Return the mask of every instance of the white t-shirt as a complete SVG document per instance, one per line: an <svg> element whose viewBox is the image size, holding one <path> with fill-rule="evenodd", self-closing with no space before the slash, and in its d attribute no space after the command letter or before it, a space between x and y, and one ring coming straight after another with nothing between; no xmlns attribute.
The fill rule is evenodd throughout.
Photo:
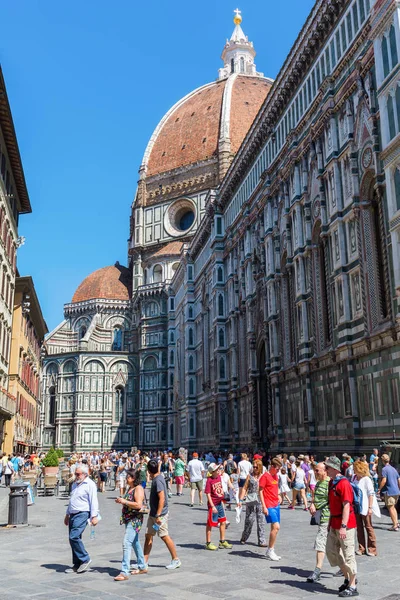
<svg viewBox="0 0 400 600"><path fill-rule="evenodd" d="M309 481L310 485L316 485L316 478L314 470L311 468L309 472L310 476L310 480Z"/></svg>
<svg viewBox="0 0 400 600"><path fill-rule="evenodd" d="M193 459L191 460L190 460L187 466L188 474L189 472L190 482L195 482L200 481L204 478L202 473L204 469L202 462L198 459Z"/></svg>
<svg viewBox="0 0 400 600"><path fill-rule="evenodd" d="M302 484L306 483L305 482L305 473L303 469L302 468L298 468L296 471L295 478L295 485Z"/></svg>
<svg viewBox="0 0 400 600"><path fill-rule="evenodd" d="M250 462L246 460L243 460L238 463L239 477L241 479L246 479L249 474L251 470L252 466Z"/></svg>

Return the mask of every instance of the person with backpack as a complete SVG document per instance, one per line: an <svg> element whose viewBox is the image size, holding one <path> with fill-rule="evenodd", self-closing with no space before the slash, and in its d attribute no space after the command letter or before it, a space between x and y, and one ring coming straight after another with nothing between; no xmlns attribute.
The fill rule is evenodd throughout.
<svg viewBox="0 0 400 600"><path fill-rule="evenodd" d="M357 534L359 547L355 554L367 554L370 556L377 556L376 537L372 523L372 514L380 518L381 514L374 490L374 487L370 475L368 463L361 461L354 462L354 479L362 493L362 500L359 513L356 513L357 527ZM367 542L365 538L365 530L367 534Z"/></svg>
<svg viewBox="0 0 400 600"><path fill-rule="evenodd" d="M331 456L325 462L327 474L330 478L328 493L330 516L326 549L326 555L331 566L340 568L345 578L344 582L339 588L339 597L349 597L358 596L357 585L357 567L355 555L355 530L357 525L355 513L355 495L352 484L341 473L341 460L335 456ZM359 501L360 495L356 489L357 499L357 507L360 507Z"/></svg>
<svg viewBox="0 0 400 600"><path fill-rule="evenodd" d="M230 476L234 473L237 468L237 464L235 462L233 458L233 454L229 454L228 458L224 463L224 468L226 473Z"/></svg>

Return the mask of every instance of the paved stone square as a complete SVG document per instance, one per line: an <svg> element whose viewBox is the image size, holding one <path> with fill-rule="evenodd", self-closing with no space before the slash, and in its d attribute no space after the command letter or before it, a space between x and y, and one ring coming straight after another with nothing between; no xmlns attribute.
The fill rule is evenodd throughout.
<svg viewBox="0 0 400 600"><path fill-rule="evenodd" d="M281 531L276 549L283 559L277 564L264 560L265 550L258 547L255 530L246 546L238 544L243 524L236 525L234 511L228 514L231 521L227 537L233 544L233 550L211 552L204 550L206 507L188 507L189 493L186 489L182 498L174 496L170 504L170 533L176 544L183 565L180 569L170 572L164 568L169 562L169 553L161 540L156 539L150 559L149 573L125 582L114 582L113 577L119 573L122 550L123 527L119 525L120 506L114 502L117 493L110 491L100 497L100 506L103 519L97 528L95 540L90 539L89 529L84 533L85 543L93 561L91 571L81 575L76 574L68 575L63 572L72 563L66 528L63 521L67 499L57 497L37 498L35 505L29 508L30 526L10 529L0 528L0 563L1 567L0 600L10 600L30 598L37 600L97 599L106 600L132 599L142 595L145 600L225 598L232 600L256 600L275 595L285 600L308 598L318 595L321 599L335 596L342 579L333 576L335 570L325 563L323 573L322 585L310 585L304 580L314 566L313 542L316 528L309 525L309 515L299 508L294 511L283 510ZM388 532L389 519L385 514L381 520L375 520L379 554L378 558L358 557L360 597L370 600L400 600L399 534ZM7 489L0 487L0 523L7 523ZM218 541L218 532L214 531L213 540Z"/></svg>

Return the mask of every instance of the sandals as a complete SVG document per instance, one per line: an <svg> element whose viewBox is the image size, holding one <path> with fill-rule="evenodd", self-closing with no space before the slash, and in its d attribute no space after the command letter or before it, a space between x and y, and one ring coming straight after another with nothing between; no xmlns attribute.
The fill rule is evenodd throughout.
<svg viewBox="0 0 400 600"><path fill-rule="evenodd" d="M114 576L114 581L122 581L129 580L129 579L128 575L123 574L125 573L120 573L120 574L115 577Z"/></svg>
<svg viewBox="0 0 400 600"><path fill-rule="evenodd" d="M396 527L393 527L392 525L391 529L390 527L388 531L399 531L400 527L398 524Z"/></svg>
<svg viewBox="0 0 400 600"><path fill-rule="evenodd" d="M131 572L132 575L136 575L147 574L148 572L148 570L146 569L136 569L132 571Z"/></svg>

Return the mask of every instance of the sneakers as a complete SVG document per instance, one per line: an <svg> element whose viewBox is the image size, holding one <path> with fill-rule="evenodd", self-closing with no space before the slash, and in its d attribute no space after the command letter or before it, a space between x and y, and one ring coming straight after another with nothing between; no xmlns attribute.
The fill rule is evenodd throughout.
<svg viewBox="0 0 400 600"><path fill-rule="evenodd" d="M181 562L179 558L175 558L177 559L173 559L170 564L166 566L166 569L171 570L173 570L178 568L181 566Z"/></svg>
<svg viewBox="0 0 400 600"><path fill-rule="evenodd" d="M203 502L199 502L199 506L203 506Z"/></svg>
<svg viewBox="0 0 400 600"><path fill-rule="evenodd" d="M315 571L307 578L307 582L310 583L315 583L319 581L321 579L320 574Z"/></svg>
<svg viewBox="0 0 400 600"><path fill-rule="evenodd" d="M220 540L218 548L219 547L221 549L232 549L233 546L225 540Z"/></svg>
<svg viewBox="0 0 400 600"><path fill-rule="evenodd" d="M359 594L359 593L356 588L350 587L351 586L348 587L338 594L339 597L349 597L358 596Z"/></svg>
<svg viewBox="0 0 400 600"><path fill-rule="evenodd" d="M290 510L294 510L295 509L294 506L290 505L291 506L288 506L289 511Z"/></svg>
<svg viewBox="0 0 400 600"><path fill-rule="evenodd" d="M206 550L214 551L217 550L217 545L216 547L213 543L209 542L211 543L206 543Z"/></svg>
<svg viewBox="0 0 400 600"><path fill-rule="evenodd" d="M78 569L78 567L76 566L72 566L74 567L68 568L64 572L69 574L73 573L77 573Z"/></svg>
<svg viewBox="0 0 400 600"><path fill-rule="evenodd" d="M194 504L192 503L188 506L193 507L194 507Z"/></svg>
<svg viewBox="0 0 400 600"><path fill-rule="evenodd" d="M341 570L337 571L334 575L334 577L343 577L344 575L344 573Z"/></svg>
<svg viewBox="0 0 400 600"><path fill-rule="evenodd" d="M268 548L267 552L266 553L266 559L269 560L274 561L278 561L282 558L281 557L277 555L273 549Z"/></svg>
<svg viewBox="0 0 400 600"><path fill-rule="evenodd" d="M89 567L92 561L90 559L84 563L81 564L77 570L77 573L82 573L88 570Z"/></svg>

